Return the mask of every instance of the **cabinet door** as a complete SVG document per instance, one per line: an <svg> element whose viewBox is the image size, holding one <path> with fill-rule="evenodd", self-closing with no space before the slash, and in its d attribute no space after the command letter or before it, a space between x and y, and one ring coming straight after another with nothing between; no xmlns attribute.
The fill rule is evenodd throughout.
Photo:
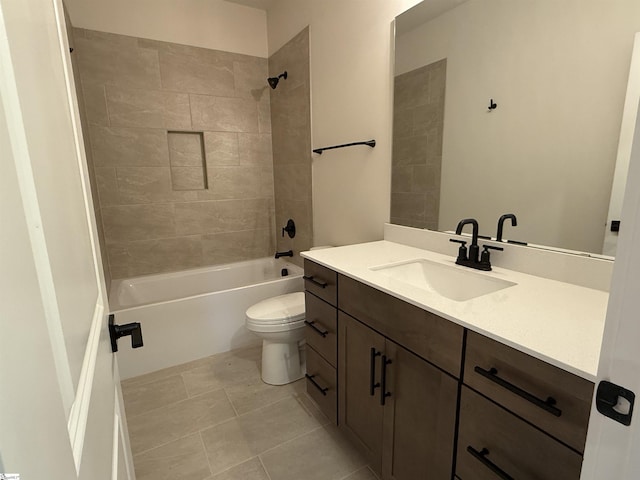
<svg viewBox="0 0 640 480"><path fill-rule="evenodd" d="M385 345L384 337L344 313L339 312L339 373L339 425L342 430L362 451L373 469L379 473L381 468L383 407L380 400L380 371L382 352Z"/></svg>
<svg viewBox="0 0 640 480"><path fill-rule="evenodd" d="M390 394L385 401L383 444L383 478L397 480L450 480L452 475L458 382L454 378L391 341L387 339L385 349L387 358L386 375L386 391Z"/></svg>

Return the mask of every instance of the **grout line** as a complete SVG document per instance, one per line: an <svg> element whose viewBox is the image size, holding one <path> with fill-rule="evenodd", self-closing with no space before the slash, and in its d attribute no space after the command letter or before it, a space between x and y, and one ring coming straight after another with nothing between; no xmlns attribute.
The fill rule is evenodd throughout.
<svg viewBox="0 0 640 480"><path fill-rule="evenodd" d="M204 440L202 436L202 431L198 431L198 435L201 441L201 445L202 445L206 460L207 460L207 464L209 468L209 475L213 477L213 471L211 465L211 464Z"/></svg>
<svg viewBox="0 0 640 480"><path fill-rule="evenodd" d="M312 433L317 431L321 429L324 429L325 425L321 425L317 427L310 430L290 439L286 440L279 444L269 448L266 450L260 453L259 456L266 454L286 444L297 440L304 436Z"/></svg>
<svg viewBox="0 0 640 480"><path fill-rule="evenodd" d="M145 454L159 448L164 447L173 442L179 441L184 439L188 437L199 433L199 431L194 431L196 432L191 432L189 433L166 442L143 451L133 454L134 462L135 464L135 458L137 457Z"/></svg>
<svg viewBox="0 0 640 480"><path fill-rule="evenodd" d="M240 416L236 408L228 394L226 388L223 388L225 395L235 414L236 418Z"/></svg>
<svg viewBox="0 0 640 480"><path fill-rule="evenodd" d="M268 480L272 480L270 475L260 455L257 456L257 457L266 475Z"/></svg>

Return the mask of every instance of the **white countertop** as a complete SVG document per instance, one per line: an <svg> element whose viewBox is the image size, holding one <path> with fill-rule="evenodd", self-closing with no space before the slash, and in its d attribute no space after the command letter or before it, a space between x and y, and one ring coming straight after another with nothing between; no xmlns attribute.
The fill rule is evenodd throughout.
<svg viewBox="0 0 640 480"><path fill-rule="evenodd" d="M387 241L367 243L300 253L304 257L472 330L501 342L588 380L595 382L608 300L608 292L583 287L496 267L490 272L482 272L455 265L455 257ZM370 268L378 266L417 259L425 259L476 273L515 282L514 286L464 301L456 301L397 280Z"/></svg>

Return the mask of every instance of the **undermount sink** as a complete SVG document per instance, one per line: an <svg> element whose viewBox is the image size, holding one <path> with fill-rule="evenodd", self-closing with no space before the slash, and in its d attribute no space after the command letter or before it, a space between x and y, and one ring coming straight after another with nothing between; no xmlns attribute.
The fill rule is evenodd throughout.
<svg viewBox="0 0 640 480"><path fill-rule="evenodd" d="M476 273L463 267L453 266L438 263L423 259L419 259L400 263L371 267L370 270L376 271L402 283L408 284L440 295L455 301L465 301L516 285L516 283Z"/></svg>

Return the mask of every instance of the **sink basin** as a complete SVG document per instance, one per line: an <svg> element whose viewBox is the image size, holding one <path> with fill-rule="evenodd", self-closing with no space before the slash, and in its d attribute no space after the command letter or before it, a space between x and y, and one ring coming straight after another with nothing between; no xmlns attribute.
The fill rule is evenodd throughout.
<svg viewBox="0 0 640 480"><path fill-rule="evenodd" d="M455 301L465 301L510 287L517 283L479 274L465 267L451 266L422 259L373 267L369 269L378 272L402 283L411 285L440 295Z"/></svg>

